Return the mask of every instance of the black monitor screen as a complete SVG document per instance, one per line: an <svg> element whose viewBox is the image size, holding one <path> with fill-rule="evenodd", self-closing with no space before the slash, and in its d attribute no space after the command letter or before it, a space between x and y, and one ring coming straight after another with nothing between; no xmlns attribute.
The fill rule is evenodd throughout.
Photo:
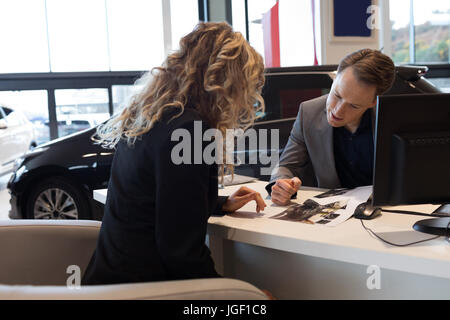
<svg viewBox="0 0 450 320"><path fill-rule="evenodd" d="M377 104L375 164L374 168L373 191L373 206L429 203L438 204L450 202L450 94L412 94L410 95L380 96Z"/></svg>

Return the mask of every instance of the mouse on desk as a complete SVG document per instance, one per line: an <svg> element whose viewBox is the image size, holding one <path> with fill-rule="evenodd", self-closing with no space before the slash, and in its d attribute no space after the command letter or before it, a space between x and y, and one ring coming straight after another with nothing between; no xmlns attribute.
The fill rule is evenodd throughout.
<svg viewBox="0 0 450 320"><path fill-rule="evenodd" d="M353 217L358 218L356 219L370 220L375 218L381 215L381 214L382 209L377 207L375 208L366 202L362 203L356 207Z"/></svg>

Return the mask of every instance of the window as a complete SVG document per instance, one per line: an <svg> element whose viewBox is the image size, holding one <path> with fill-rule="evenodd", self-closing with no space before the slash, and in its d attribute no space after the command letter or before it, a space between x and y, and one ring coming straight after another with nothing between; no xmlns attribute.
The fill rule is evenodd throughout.
<svg viewBox="0 0 450 320"><path fill-rule="evenodd" d="M192 30L198 21L198 0L30 0L1 0L0 5L0 40L2 47L0 54L0 73L45 72L72 72L140 70L148 70L162 64L166 54L172 49L177 49L180 38ZM163 12L163 3L170 4L170 14ZM172 32L166 36L173 41L165 43L164 30Z"/></svg>
<svg viewBox="0 0 450 320"><path fill-rule="evenodd" d="M392 57L395 63L399 64L406 63L449 63L450 29L450 2L447 0L392 0L389 2L390 8L390 17L392 28Z"/></svg>
<svg viewBox="0 0 450 320"><path fill-rule="evenodd" d="M285 0L278 2L278 19L279 39L280 67L314 65L315 59L313 20L313 9L310 1ZM263 26L263 15L269 12L277 2L276 0L248 0L248 34L250 43L264 58L265 54L265 48ZM232 3L233 25L235 30L240 32L246 35L245 24L245 5L243 1L235 0ZM266 60L266 65L270 65L267 59Z"/></svg>
<svg viewBox="0 0 450 320"><path fill-rule="evenodd" d="M2 0L0 3L0 39L1 46L0 55L0 73L40 72L50 72L49 65L48 48L47 39L45 13L45 5L43 0Z"/></svg>
<svg viewBox="0 0 450 320"><path fill-rule="evenodd" d="M415 63L446 63L450 62L449 57L450 35L449 37L450 27L450 5L449 1L435 0L414 0L414 7L415 39Z"/></svg>
<svg viewBox="0 0 450 320"><path fill-rule="evenodd" d="M245 10L246 10L245 5L245 1L239 0L232 0L232 22L234 31L240 32L245 38L247 33Z"/></svg>
<svg viewBox="0 0 450 320"><path fill-rule="evenodd" d="M108 93L107 89L66 89L62 90L55 90L56 112L58 123L58 136L61 137L67 135L90 128L97 125L106 120L110 117L108 103Z"/></svg>
<svg viewBox="0 0 450 320"><path fill-rule="evenodd" d="M59 82L60 76L38 75L17 79L13 89L45 89L41 90L12 91L7 78L3 89L10 91L0 91L0 102L24 113L27 119L34 124L37 144L46 142L54 138L95 125L109 118L110 103L113 107L111 112L118 113L128 102L130 97L139 89L140 85L131 85L141 74L136 70L148 70L161 64L170 50L178 48L179 39L192 30L198 21L198 0L1 0L0 6L0 39L2 46L0 53L0 73L43 72L88 72L70 75ZM92 76L91 71L125 71L130 72L107 72ZM51 114L56 113L56 123L49 119L49 107ZM113 101L109 102L108 87L112 88ZM91 87L102 89L74 89ZM47 91L47 87L59 89Z"/></svg>
<svg viewBox="0 0 450 320"><path fill-rule="evenodd" d="M21 114L33 124L34 128L36 144L44 143L50 140L50 133L48 125L45 125L49 118L48 113L48 98L46 90L25 90L23 91L0 91L0 105L9 106L9 110L13 109L21 111Z"/></svg>
<svg viewBox="0 0 450 320"><path fill-rule="evenodd" d="M315 60L314 37L312 11L311 1L289 1L279 2L280 58L281 67L296 66L314 65Z"/></svg>
<svg viewBox="0 0 450 320"><path fill-rule="evenodd" d="M394 62L399 64L404 63L408 63L410 60L410 54L409 50L410 46L410 32L409 27L410 21L410 17L409 13L410 9L410 0L397 0L393 1L391 0L389 4L390 6L390 17L392 28L392 58Z"/></svg>
<svg viewBox="0 0 450 320"><path fill-rule="evenodd" d="M110 70L114 71L131 70L148 70L163 63L164 55L163 22L162 7L162 1L134 0L119 1L115 0L106 0L107 12L107 19L109 40Z"/></svg>
<svg viewBox="0 0 450 320"><path fill-rule="evenodd" d="M129 103L132 96L136 94L139 90L143 88L143 85L139 84L134 84L136 85L116 85L112 86L113 106L113 114L117 114L121 112L125 107L127 107Z"/></svg>
<svg viewBox="0 0 450 320"><path fill-rule="evenodd" d="M179 42L181 38L193 30L193 29L198 22L198 0L170 0L171 21L172 43L172 50L176 50L179 49Z"/></svg>
<svg viewBox="0 0 450 320"><path fill-rule="evenodd" d="M264 56L264 44L263 35L262 20L263 14L267 12L276 4L276 0L248 0L248 18L249 40L250 44L254 47L256 51L257 51Z"/></svg>
<svg viewBox="0 0 450 320"><path fill-rule="evenodd" d="M48 27L49 43L51 62L51 70L59 72L66 71L105 71L109 69L108 52L107 34L105 10L105 4L104 0L46 0Z"/></svg>

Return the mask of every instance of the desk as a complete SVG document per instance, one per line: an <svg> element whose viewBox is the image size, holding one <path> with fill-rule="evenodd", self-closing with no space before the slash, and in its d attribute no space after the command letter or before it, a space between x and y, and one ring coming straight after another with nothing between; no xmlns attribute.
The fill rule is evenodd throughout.
<svg viewBox="0 0 450 320"><path fill-rule="evenodd" d="M395 247L388 245L373 237L363 228L360 221L353 218L335 227L329 227L277 220L267 218L270 212L283 210L266 199L267 207L264 214L256 215L254 202L248 204L236 213L222 217L211 217L208 226L209 245L218 272L225 276L245 280L261 288L270 290L278 299L450 299L450 245L443 237L409 247ZM423 217L384 213L381 217L364 223L382 237L397 243L408 243L432 236L413 231L412 225ZM321 191L306 188L298 193L297 202L301 202ZM245 185L258 191L266 198L265 182L259 181ZM93 197L103 203L106 199L106 190L96 190ZM372 281L379 274L380 289L369 289L367 283ZM229 195L241 186L231 186L218 191L220 195ZM414 206L414 210L426 212L431 210L426 206Z"/></svg>

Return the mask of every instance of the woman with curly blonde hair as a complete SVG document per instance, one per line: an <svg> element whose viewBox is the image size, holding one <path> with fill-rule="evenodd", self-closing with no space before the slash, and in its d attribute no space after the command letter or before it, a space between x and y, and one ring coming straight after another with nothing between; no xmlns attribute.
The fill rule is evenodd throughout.
<svg viewBox="0 0 450 320"><path fill-rule="evenodd" d="M248 128L255 120L257 111L264 111L264 103L260 94L264 81L262 57L250 46L240 33L236 32L226 23L199 23L193 31L180 40L180 50L168 56L163 66L153 69L143 90L133 98L128 107L119 115L98 129L98 139L100 144L116 149L112 166L104 215L96 249L83 278L83 284L100 284L157 281L161 280L218 277L209 251L205 244L207 221L211 214L223 214L237 210L250 201L256 201L256 211L264 210L265 204L259 193L244 187L228 197L218 197L218 176L222 177L226 168L232 170L232 164L221 161L211 164L188 161L177 165L171 158L172 152L177 143L172 134L177 130L183 130L193 137L198 133L196 123L200 121L202 130L217 129L225 138L227 129ZM199 150L194 144L183 156L202 157L204 148ZM223 152L227 146L223 142Z"/></svg>

